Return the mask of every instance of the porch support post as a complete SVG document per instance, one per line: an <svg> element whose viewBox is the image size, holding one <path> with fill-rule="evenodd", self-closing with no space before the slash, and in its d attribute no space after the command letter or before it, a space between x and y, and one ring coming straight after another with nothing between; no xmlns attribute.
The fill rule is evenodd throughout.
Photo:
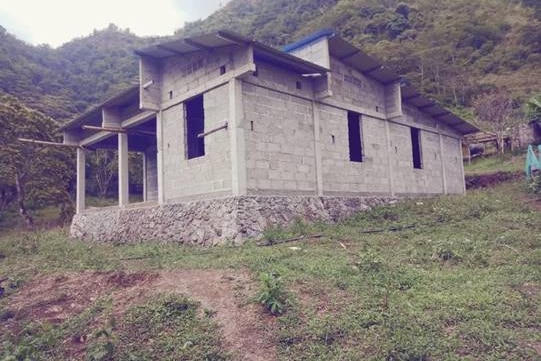
<svg viewBox="0 0 541 361"><path fill-rule="evenodd" d="M77 148L76 152L77 168L76 191L76 213L79 214L83 212L85 208L85 192L86 188L85 179L85 150L81 148Z"/></svg>
<svg viewBox="0 0 541 361"><path fill-rule="evenodd" d="M128 150L128 135L125 133L118 133L118 175L119 185L118 189L119 193L119 197L118 198L120 207L124 207L128 205L129 201L129 191Z"/></svg>

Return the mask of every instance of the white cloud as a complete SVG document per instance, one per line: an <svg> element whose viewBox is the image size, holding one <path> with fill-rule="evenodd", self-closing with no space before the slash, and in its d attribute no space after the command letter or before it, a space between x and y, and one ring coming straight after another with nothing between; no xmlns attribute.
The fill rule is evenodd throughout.
<svg viewBox="0 0 541 361"><path fill-rule="evenodd" d="M173 0L141 0L137 1L119 0L0 0L0 23L9 31L29 42L35 44L41 44L46 43L56 47L76 37L88 35L95 29L102 29L112 22L121 28L128 28L137 35L171 35L177 29L183 26L186 15Z"/></svg>

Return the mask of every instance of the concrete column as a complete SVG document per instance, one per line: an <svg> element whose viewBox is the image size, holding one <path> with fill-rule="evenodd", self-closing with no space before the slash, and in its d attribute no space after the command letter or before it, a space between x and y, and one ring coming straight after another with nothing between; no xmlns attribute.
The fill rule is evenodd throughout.
<svg viewBox="0 0 541 361"><path fill-rule="evenodd" d="M146 151L142 153L142 158L143 178L143 202L146 202L148 199L147 190L148 192L147 185L147 177L148 173L147 166L147 153Z"/></svg>
<svg viewBox="0 0 541 361"><path fill-rule="evenodd" d="M244 127L244 111L242 97L242 81L236 78L229 80L229 109L228 130L230 137L231 158L232 170L232 185L233 195L237 196L247 194L246 153Z"/></svg>
<svg viewBox="0 0 541 361"><path fill-rule="evenodd" d="M462 143L463 143L462 139L459 139L460 155L460 159L459 157L461 168L460 166L461 171L463 186L463 193L466 193L466 187L465 174L463 158L462 153Z"/></svg>
<svg viewBox="0 0 541 361"><path fill-rule="evenodd" d="M124 207L128 205L129 201L129 182L128 159L128 135L125 133L118 133L118 170L119 190L119 195L118 199L120 207Z"/></svg>
<svg viewBox="0 0 541 361"><path fill-rule="evenodd" d="M314 140L315 162L316 184L316 188L317 196L323 196L323 188L322 165L321 147L320 138L320 117L318 104L314 101L312 101L312 110L314 133Z"/></svg>
<svg viewBox="0 0 541 361"><path fill-rule="evenodd" d="M446 175L445 162L445 157L443 151L443 138L439 124L437 126L439 141L439 150L440 156L441 170L442 184L442 188L443 194L447 194L448 192Z"/></svg>
<svg viewBox="0 0 541 361"><path fill-rule="evenodd" d="M163 133L163 112L159 111L156 116L156 123L157 127L156 131L157 143L157 175L158 197L158 204L165 204L164 181L164 156Z"/></svg>
<svg viewBox="0 0 541 361"><path fill-rule="evenodd" d="M76 191L76 213L79 214L83 212L85 208L85 193L86 187L85 176L86 178L85 171L86 158L85 155L85 150L81 148L77 148L76 155L77 153L77 168Z"/></svg>
<svg viewBox="0 0 541 361"><path fill-rule="evenodd" d="M393 171L392 162L392 147L390 135L390 129L389 122L390 121L386 120L384 121L385 125L386 147L387 151L388 173L389 181L388 179L389 191L390 195L393 197L395 196L394 187Z"/></svg>

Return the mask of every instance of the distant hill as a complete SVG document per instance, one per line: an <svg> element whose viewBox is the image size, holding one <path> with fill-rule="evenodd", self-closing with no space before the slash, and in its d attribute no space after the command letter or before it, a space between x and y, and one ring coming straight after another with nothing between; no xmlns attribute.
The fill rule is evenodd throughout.
<svg viewBox="0 0 541 361"><path fill-rule="evenodd" d="M56 49L45 46L32 46L19 40L0 26L0 90L13 95L31 107L39 110L60 121L64 121L84 111L124 87L138 80L137 58L132 50L156 41L156 38L141 38L127 31L121 30L113 25L103 30L95 31L91 36L75 39Z"/></svg>
<svg viewBox="0 0 541 361"><path fill-rule="evenodd" d="M392 66L415 83L422 91L452 107L469 107L473 98L478 94L493 87L505 87L520 101L541 89L541 0L452 0L410 0L406 1L386 0L233 0L205 20L188 23L176 33L177 37L223 29L232 30L276 47L282 46L320 28L334 28L338 34ZM90 36L76 39L55 50L46 46L31 46L17 39L0 26L0 90L16 96L28 105L62 121L70 118L110 95L120 88L136 81L138 71L134 49L162 40L157 38L141 38L112 24L107 29L96 31Z"/></svg>

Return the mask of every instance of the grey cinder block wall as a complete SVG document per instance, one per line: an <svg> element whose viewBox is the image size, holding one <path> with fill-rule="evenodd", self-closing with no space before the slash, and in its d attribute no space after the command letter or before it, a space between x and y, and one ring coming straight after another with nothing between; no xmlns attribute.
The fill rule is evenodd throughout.
<svg viewBox="0 0 541 361"><path fill-rule="evenodd" d="M323 36L290 51L295 57L270 50L254 42L237 42L230 46L217 46L208 51L180 51L188 46L180 40L158 50L149 48L142 53L140 65L141 87L138 100L141 108L154 110L157 123L157 149L145 158L147 198L158 202L140 207L87 211L75 216L71 234L80 238L108 241L129 242L138 235L145 239L210 245L229 240L239 241L247 237L259 237L266 227L278 224L286 225L295 219L336 221L359 211L404 197L465 193L461 149L463 132L404 100L403 85L397 78L383 83L337 56L337 45L332 49L328 38ZM196 96L202 96L204 118L203 131L212 133L204 136L204 155L187 159L188 124L187 105ZM352 137L349 119L357 117L362 161L350 161ZM198 43L207 39L210 48L227 37L223 33L219 37L197 38ZM414 167L415 147L411 129L415 129L419 160ZM166 56L162 54L167 48L177 49Z"/></svg>

